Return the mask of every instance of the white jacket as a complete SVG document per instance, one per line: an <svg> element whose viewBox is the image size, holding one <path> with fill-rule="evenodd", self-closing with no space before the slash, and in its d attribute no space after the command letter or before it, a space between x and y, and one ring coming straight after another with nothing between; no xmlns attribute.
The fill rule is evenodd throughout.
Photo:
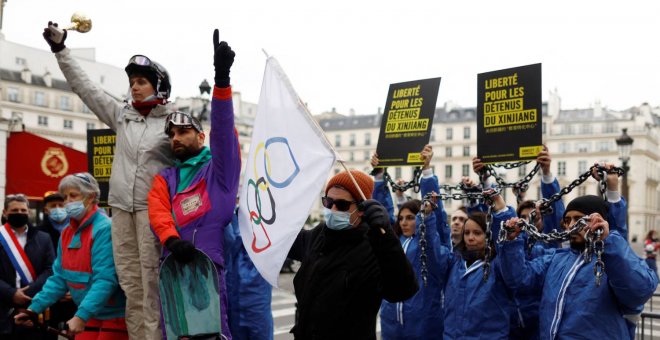
<svg viewBox="0 0 660 340"><path fill-rule="evenodd" d="M147 210L147 196L150 189L154 175L164 168L173 166L174 157L172 153L168 136L164 133L165 117L174 109L169 105L158 105L145 117L135 110L130 103L121 103L108 94L99 86L91 81L76 61L70 54L70 50L66 48L55 54L60 68L72 89L98 118L117 133L116 144L111 176L109 184L109 205L129 212Z"/></svg>

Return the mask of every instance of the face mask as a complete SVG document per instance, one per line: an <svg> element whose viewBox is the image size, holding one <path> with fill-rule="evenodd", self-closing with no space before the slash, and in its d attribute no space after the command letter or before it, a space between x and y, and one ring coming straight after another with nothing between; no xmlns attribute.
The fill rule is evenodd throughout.
<svg viewBox="0 0 660 340"><path fill-rule="evenodd" d="M79 221L84 217L86 210L85 212L85 207L83 201L75 201L66 204L65 209L68 215L72 218L78 221Z"/></svg>
<svg viewBox="0 0 660 340"><path fill-rule="evenodd" d="M18 228L22 227L26 225L28 221L28 216L27 214L19 213L11 213L7 215L7 221L12 228Z"/></svg>
<svg viewBox="0 0 660 340"><path fill-rule="evenodd" d="M326 222L326 226L333 230L343 230L352 227L352 225L350 222L350 216L352 212L333 211L327 208L324 208L324 217Z"/></svg>
<svg viewBox="0 0 660 340"><path fill-rule="evenodd" d="M49 217L52 221L60 223L64 221L68 217L67 212L65 208L61 208L57 207L58 208L53 208L50 210Z"/></svg>

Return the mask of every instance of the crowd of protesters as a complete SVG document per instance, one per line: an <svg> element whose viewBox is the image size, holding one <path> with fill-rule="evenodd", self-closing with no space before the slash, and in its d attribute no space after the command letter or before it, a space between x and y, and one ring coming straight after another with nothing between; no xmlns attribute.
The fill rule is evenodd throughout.
<svg viewBox="0 0 660 340"><path fill-rule="evenodd" d="M634 254L627 240L626 201L618 192L618 175L593 172L593 178L606 184L604 198L585 194L564 205L562 200L552 201L552 213L545 214L539 201L522 201L517 207L507 206L496 184L464 178L460 188L478 197L447 215L439 182L431 166L433 148L428 144L421 151L421 199L414 199L397 185L393 197L377 155L372 156L373 176L354 170L341 172L328 179L322 199L325 220L311 230L300 230L287 256L302 263L293 281L297 303L295 325L291 331L296 339L376 339L378 313L382 339L556 339L634 338L635 321L658 284L655 256L660 244L652 230L645 239L645 260ZM214 31L213 46L215 72L211 116L210 148L203 145L207 137L200 121L188 113L174 111L168 101L171 85L166 69L142 54L133 56L126 67L131 98L123 106L90 81L64 45L68 33L50 22L43 34L73 90L98 117L118 134L110 185L109 214L99 206L100 190L97 181L88 173L69 174L61 180L58 190L44 196L44 223L37 228L28 223L29 201L22 193L5 196L0 237L0 337L10 339L57 339L58 334L81 339L160 339L164 337L158 286L158 265L169 254L183 266L192 261L197 248L209 256L218 272L221 335L225 339L272 339L271 288L254 267L243 246L236 217L241 154L235 129L229 73L236 53ZM559 181L551 174L551 153L544 147L536 159L541 171L541 191L545 200L560 192ZM537 234L562 230L571 231L568 239L537 242ZM486 165L475 157L472 169L479 175ZM613 164L599 164L608 171Z"/></svg>

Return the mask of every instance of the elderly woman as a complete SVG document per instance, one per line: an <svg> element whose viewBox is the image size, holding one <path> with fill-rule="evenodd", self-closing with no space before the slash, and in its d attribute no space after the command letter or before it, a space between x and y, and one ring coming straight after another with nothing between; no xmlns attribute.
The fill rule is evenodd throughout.
<svg viewBox="0 0 660 340"><path fill-rule="evenodd" d="M74 316L67 322L69 333L76 335L76 340L101 339L128 339L124 315L125 297L119 286L112 254L111 221L97 206L100 191L97 181L88 173L77 173L63 178L59 185L59 192L65 197L65 208L70 218L70 223L62 232L56 260L53 265L53 274L46 282L41 292L34 297L28 310L39 314L63 297L69 291L78 309ZM15 318L18 324L30 324L28 313L20 313Z"/></svg>

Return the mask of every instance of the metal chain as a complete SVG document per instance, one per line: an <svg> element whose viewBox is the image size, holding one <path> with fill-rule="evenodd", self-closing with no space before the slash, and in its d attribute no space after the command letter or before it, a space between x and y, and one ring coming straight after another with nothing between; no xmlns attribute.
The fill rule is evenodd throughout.
<svg viewBox="0 0 660 340"><path fill-rule="evenodd" d="M616 167L608 169L600 165L594 165L587 171L582 174L567 186L563 188L558 192L554 194L548 199L541 199L539 202L539 210L542 215L550 214L553 212L552 205L561 199L575 188L587 180L591 176L593 171L595 170L600 174L599 189L603 198L605 199L606 185L606 173L615 173L619 176L622 176L625 172L622 168ZM536 220L536 211L532 210L529 217L530 222Z"/></svg>
<svg viewBox="0 0 660 340"><path fill-rule="evenodd" d="M421 222L419 226L419 232L420 240L419 238L420 256L420 270L424 286L425 288L427 285L428 276L427 261L427 256L426 251L427 247L426 232L426 226L425 222L426 216L426 210L427 205L431 205L433 209L437 208L437 204L433 201L432 193L428 193L423 199L419 214L421 219Z"/></svg>
<svg viewBox="0 0 660 340"><path fill-rule="evenodd" d="M492 233L492 215L494 208L494 196L500 193L498 189L494 189L491 194L487 194L484 192L482 192L484 202L487 206L486 219L485 244L485 249L483 269L483 279L485 283L487 281L490 273L492 246L491 247ZM485 188L485 182L487 178L486 171L482 170L480 174L480 182L481 188Z"/></svg>
<svg viewBox="0 0 660 340"><path fill-rule="evenodd" d="M588 216L584 216L578 220L570 230L559 232L555 230L547 234L539 232L535 226L527 221L520 218L516 224L521 230L526 232L531 240L539 240L545 243L556 242L561 242L569 240L572 235L580 233L588 224L590 220ZM585 235L585 239L587 244L584 254L585 263L590 263L592 259L593 254L596 254L597 259L594 265L594 272L596 285L600 286L605 267L602 257L604 250L604 242L602 238L603 229L598 229L593 233L588 231ZM511 233L515 231L515 228L511 228L505 225L503 220L498 237L498 243L507 240L507 236Z"/></svg>
<svg viewBox="0 0 660 340"><path fill-rule="evenodd" d="M412 180L410 182L406 182L402 185L397 185L391 177L387 171L387 168L383 168L383 177L384 181L392 187L392 192L400 191L404 192L411 188L412 188L415 193L418 193L420 190L420 180L422 172L421 167L415 167Z"/></svg>
<svg viewBox="0 0 660 340"><path fill-rule="evenodd" d="M516 196L517 201L519 204L522 200L523 193L527 191L529 187L529 183L537 173L540 169L540 164L536 163L535 167L525 176L521 179L515 182L507 182L499 176L493 167L501 167L507 169L512 169L523 165L530 162L520 162L516 163L492 164L484 166L485 176L488 177L494 177L497 183L498 187L503 188L512 188Z"/></svg>
<svg viewBox="0 0 660 340"><path fill-rule="evenodd" d="M500 163L490 164L495 167L507 169L511 169L523 166L528 164L532 161L519 161L521 162L505 163Z"/></svg>

